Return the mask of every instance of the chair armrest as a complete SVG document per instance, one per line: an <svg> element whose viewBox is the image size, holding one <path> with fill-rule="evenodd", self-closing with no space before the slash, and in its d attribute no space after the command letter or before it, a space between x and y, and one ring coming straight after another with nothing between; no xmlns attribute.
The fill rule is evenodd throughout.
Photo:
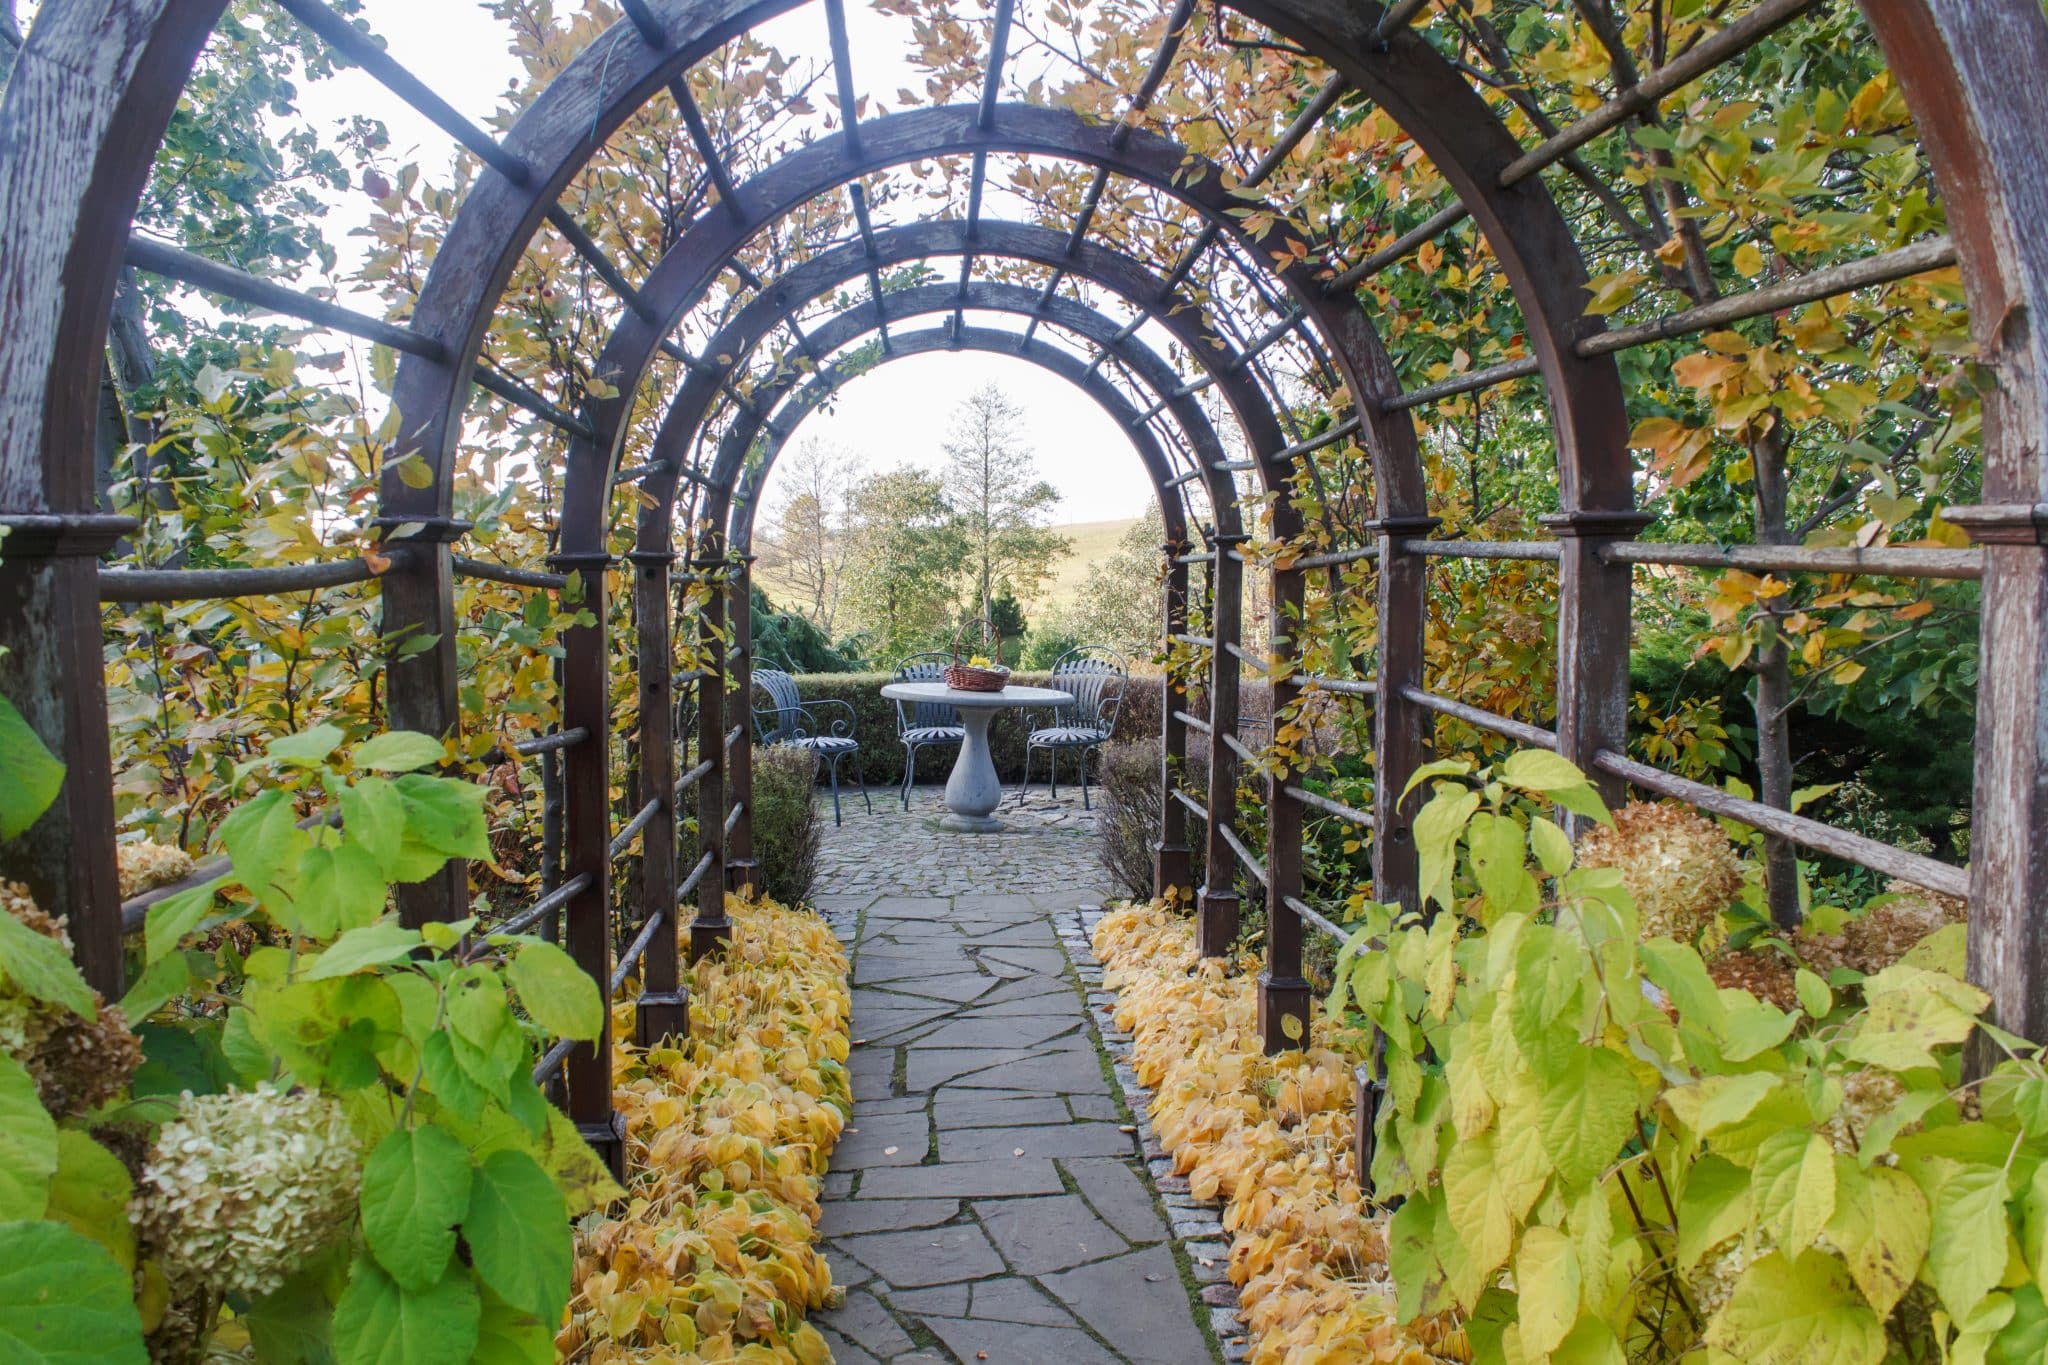
<svg viewBox="0 0 2048 1365"><path fill-rule="evenodd" d="M857 728L857 712L851 703L843 699L825 698L810 701L800 708L811 725L813 734L821 737L852 738Z"/></svg>

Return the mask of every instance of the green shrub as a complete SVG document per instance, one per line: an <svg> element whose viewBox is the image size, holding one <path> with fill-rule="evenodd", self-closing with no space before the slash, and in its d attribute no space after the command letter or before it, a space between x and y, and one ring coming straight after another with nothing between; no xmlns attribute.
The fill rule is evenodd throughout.
<svg viewBox="0 0 2048 1365"><path fill-rule="evenodd" d="M756 746L753 753L753 839L763 893L786 906L808 902L815 880L823 828L814 793L819 764L816 754L794 745Z"/></svg>

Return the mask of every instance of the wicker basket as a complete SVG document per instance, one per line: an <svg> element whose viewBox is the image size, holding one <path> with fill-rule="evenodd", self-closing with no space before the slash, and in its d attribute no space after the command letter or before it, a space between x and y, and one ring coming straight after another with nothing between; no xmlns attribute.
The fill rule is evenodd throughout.
<svg viewBox="0 0 2048 1365"><path fill-rule="evenodd" d="M984 640L995 633L994 623L986 618L981 619L964 623L956 633L953 645L952 660L944 670L944 680L949 688L962 691L989 693L1002 691L1012 673L1006 666L984 667L961 661L961 636L969 625L985 626Z"/></svg>

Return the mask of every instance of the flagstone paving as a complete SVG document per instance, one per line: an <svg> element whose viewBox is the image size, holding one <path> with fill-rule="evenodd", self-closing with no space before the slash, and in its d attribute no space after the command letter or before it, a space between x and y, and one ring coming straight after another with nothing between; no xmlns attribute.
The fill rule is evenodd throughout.
<svg viewBox="0 0 2048 1365"><path fill-rule="evenodd" d="M827 831L816 900L853 951L855 1117L831 1159L821 1233L845 1305L814 1318L842 1365L880 1361L1010 1365L1199 1365L1219 1359L1205 1309L1188 1286L1221 1278L1215 1260L1192 1266L1171 1239L1169 1211L1159 1198L1089 1007L1101 974L1081 939L1082 907L1096 908L1109 891L1095 851L1093 820L1075 799L1054 801L1039 788L1021 810L1006 800L1003 834L961 835L937 830L937 788L917 789L907 814L891 798Z"/></svg>

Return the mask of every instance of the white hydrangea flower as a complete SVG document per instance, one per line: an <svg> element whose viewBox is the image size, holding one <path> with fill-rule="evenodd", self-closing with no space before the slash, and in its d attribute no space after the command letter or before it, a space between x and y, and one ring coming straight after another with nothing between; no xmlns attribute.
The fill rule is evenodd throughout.
<svg viewBox="0 0 2048 1365"><path fill-rule="evenodd" d="M163 1126L138 1185L141 1220L161 1252L172 1281L256 1298L275 1290L294 1269L345 1231L354 1216L361 1174L361 1154L340 1105L313 1092L285 1093L266 1083L256 1089L209 1096L185 1094L177 1116Z"/></svg>

